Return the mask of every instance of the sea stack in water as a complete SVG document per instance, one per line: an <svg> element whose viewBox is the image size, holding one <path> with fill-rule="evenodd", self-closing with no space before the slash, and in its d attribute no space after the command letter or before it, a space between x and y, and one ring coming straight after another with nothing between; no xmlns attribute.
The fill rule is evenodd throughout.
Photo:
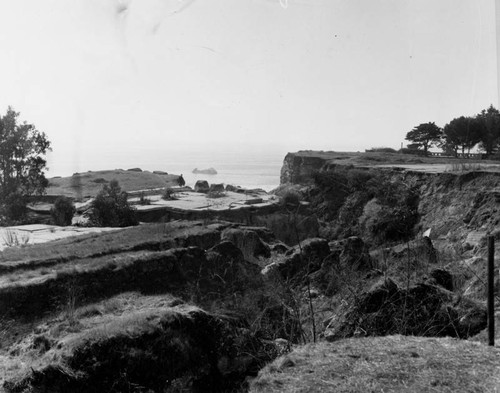
<svg viewBox="0 0 500 393"><path fill-rule="evenodd" d="M207 169L203 169L199 170L200 169L196 168L192 171L192 173L197 174L201 174L216 175L217 173L217 171L213 168L212 167Z"/></svg>

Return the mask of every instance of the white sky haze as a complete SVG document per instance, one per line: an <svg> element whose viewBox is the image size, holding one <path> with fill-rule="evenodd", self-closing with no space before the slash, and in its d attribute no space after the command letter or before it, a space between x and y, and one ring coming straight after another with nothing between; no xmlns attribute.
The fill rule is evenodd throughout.
<svg viewBox="0 0 500 393"><path fill-rule="evenodd" d="M223 149L260 149L283 152L310 149L357 151L376 146L400 147L406 133L419 123L433 121L442 126L456 116L475 114L492 104L498 108L495 0L0 0L0 110L3 114L10 104L26 120L48 135L54 147L50 157L51 174L66 174L77 166L82 170L98 157L109 155L116 150L148 153L151 149L196 149L211 146Z"/></svg>

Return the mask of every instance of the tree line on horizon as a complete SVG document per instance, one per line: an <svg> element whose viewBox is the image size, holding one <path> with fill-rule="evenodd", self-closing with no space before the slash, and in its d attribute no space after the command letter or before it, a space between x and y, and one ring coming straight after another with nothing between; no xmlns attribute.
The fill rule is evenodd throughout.
<svg viewBox="0 0 500 393"><path fill-rule="evenodd" d="M453 119L442 128L436 125L434 122L422 123L415 127L407 133L405 139L411 142L407 145L407 149L403 149L404 152L418 152L427 156L429 148L433 146L441 148L444 153L448 155L457 157L460 151L464 155L469 153L475 146L487 156L491 156L499 152L500 144L500 111L491 104L487 109L483 109L481 112L474 116L461 116Z"/></svg>

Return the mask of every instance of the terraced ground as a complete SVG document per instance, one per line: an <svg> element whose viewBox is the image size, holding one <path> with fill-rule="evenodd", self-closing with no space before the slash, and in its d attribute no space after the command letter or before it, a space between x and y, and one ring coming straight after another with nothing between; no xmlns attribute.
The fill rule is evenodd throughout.
<svg viewBox="0 0 500 393"><path fill-rule="evenodd" d="M263 342L253 336L244 318L205 311L195 305L236 296L248 288L252 277L259 277L258 266L245 262L242 252L230 243L221 242L222 234L231 231L232 224L216 224L205 226L198 222L175 222L167 224L156 224L124 229L110 233L85 235L44 244L9 248L0 253L0 382L7 392L50 391L145 391L176 391L180 388L203 386L212 391L230 391L244 382L246 376L257 372L264 362L270 360L269 351L263 351Z"/></svg>
<svg viewBox="0 0 500 393"><path fill-rule="evenodd" d="M4 392L92 392L99 391L122 392L218 392L247 391L250 385L251 392L325 392L333 390L355 392L375 391L444 392L492 392L499 388L500 350L475 342L442 338L407 337L403 336L352 338L301 346L271 363L274 358L290 349L290 342L273 340L265 334L272 328L282 332L288 322L285 308L273 306L263 294L267 287L259 270L272 259L254 256L263 243L277 244L269 230L221 222L206 225L201 222L178 221L165 224L150 224L99 234L89 234L44 244L9 248L0 253L0 384ZM331 314L332 300L319 294L313 299L316 316ZM282 288L273 284L268 290L277 294ZM310 248L305 242L304 253ZM478 338L484 342L484 333Z"/></svg>

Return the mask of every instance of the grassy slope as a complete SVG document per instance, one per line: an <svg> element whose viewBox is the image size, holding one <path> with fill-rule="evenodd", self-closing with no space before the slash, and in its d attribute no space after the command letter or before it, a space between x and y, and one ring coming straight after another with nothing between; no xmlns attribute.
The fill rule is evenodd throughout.
<svg viewBox="0 0 500 393"><path fill-rule="evenodd" d="M55 262L87 257L103 254L109 254L133 248L146 243L161 242L167 239L195 234L206 230L198 225L202 223L181 221L162 224L150 224L121 229L112 233L95 233L67 238L50 242L18 247L7 248L0 252L0 272L10 266L13 271L18 267L26 268L44 265L44 261L51 260Z"/></svg>
<svg viewBox="0 0 500 393"><path fill-rule="evenodd" d="M334 160L343 163L349 164L362 163L366 164L371 163L377 164L418 163L436 164L449 163L459 161L458 159L447 157L428 157L397 153L373 152L346 152L324 151L316 151L306 150L304 151L299 151L293 154L305 157L318 157L329 160ZM483 161L476 159L467 159L466 162L493 162L491 161Z"/></svg>
<svg viewBox="0 0 500 393"><path fill-rule="evenodd" d="M4 374L0 378L20 380L28 376L32 369L42 369L50 364L59 364L86 340L94 340L108 338L121 334L127 334L131 336L139 329L148 324L143 316L166 310L184 302L169 295L144 297L137 293L129 292L105 300L101 302L81 307L69 306L62 310L60 314L48 319L34 330L26 331L21 340L10 347L9 353L0 353L0 369ZM138 311L141 315L136 315ZM35 342L40 342L39 346ZM43 353L48 350L47 354Z"/></svg>
<svg viewBox="0 0 500 393"><path fill-rule="evenodd" d="M186 331L186 315L195 309L173 297L173 293L180 289L183 297L194 280L185 274L201 274L199 263L206 262L203 252L195 248L155 251L158 244L163 250L172 244L176 247L200 246L205 250L220 242L220 230L224 225L199 226L196 222L175 222L166 224L156 224L124 229L109 236L86 236L40 245L8 249L3 252L1 265L12 265L12 260L17 259L11 272L0 275L0 386L6 381L7 391L12 391L37 378L44 378L61 369L65 372L67 362L77 362L72 365L77 370L93 360L92 355L81 364L77 358L83 349L90 353L106 345L114 349L123 367L139 370L143 364L142 360L133 360L142 354L166 373L183 373L185 369L197 373L197 369L190 369L190 362L201 367L206 359L216 363L212 355L216 348L207 347L208 338L219 338L211 329L220 328L215 317L198 318L191 333ZM155 355L167 363L182 363L184 368L178 372L155 361ZM168 347L164 352L155 342L157 335ZM173 323L172 328L162 322L166 318ZM225 277L221 272L221 281L226 283ZM49 376L47 382L50 391L51 381ZM99 355L106 359L105 350ZM99 359L95 367L102 367ZM44 386L43 380L37 382Z"/></svg>
<svg viewBox="0 0 500 393"><path fill-rule="evenodd" d="M53 311L61 305L54 300L67 297L66 283L88 280L89 275L108 275L106 280L119 280L121 274L133 264L163 255L159 250L166 250L172 247L185 247L197 245L204 248L210 248L220 240L220 233L214 228L201 227L195 222L174 222L165 224L154 224L122 229L107 237L110 233L85 235L42 244L8 248L0 252L0 279L3 290L0 299L0 305L5 308L24 297L9 298L9 292L20 291L29 297L29 291L43 291L45 287L54 298L50 299L41 298L37 300L53 303L53 307L44 306L47 311ZM21 336L41 322L40 311L31 310L33 318L20 323L0 314L0 349L15 336ZM95 282L92 286L107 288L105 282ZM137 290L137 285L131 285L128 290ZM128 289L125 287L113 292L120 292ZM153 268L151 281L156 276ZM109 270L109 266L117 271ZM90 285L84 285L87 290Z"/></svg>
<svg viewBox="0 0 500 393"><path fill-rule="evenodd" d="M251 392L378 392L497 392L500 388L500 349L486 346L482 344L446 338L431 338L396 336L370 338L348 339L333 343L310 344L302 347L266 366L252 384Z"/></svg>
<svg viewBox="0 0 500 393"><path fill-rule="evenodd" d="M123 191L131 191L177 186L177 181L178 175L162 175L156 174L146 171L141 172L127 171L120 169L80 173L70 177L54 178L49 179L50 183L46 193L49 195L63 195L76 198L85 197L93 197L101 190L103 185L112 180L117 179Z"/></svg>

